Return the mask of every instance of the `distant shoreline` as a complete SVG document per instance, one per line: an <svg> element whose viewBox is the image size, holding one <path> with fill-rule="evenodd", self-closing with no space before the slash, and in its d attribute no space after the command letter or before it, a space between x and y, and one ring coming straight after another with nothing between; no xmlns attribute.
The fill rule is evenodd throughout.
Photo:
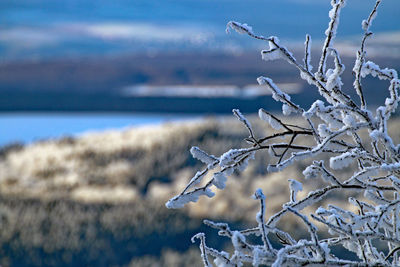
<svg viewBox="0 0 400 267"><path fill-rule="evenodd" d="M144 55L116 58L104 58L76 61L72 60L56 61L8 63L0 66L0 113L5 112L135 112L207 114L229 114L233 108L238 108L246 113L254 113L261 107L274 111L280 110L282 106L266 94L270 90L265 87L265 93L246 98L241 94L222 96L214 92L214 97L206 97L204 92L191 94L191 90L210 87L223 88L228 85L237 88L243 88L256 82L256 78L262 75L269 77L277 84L283 84L281 90L289 93L296 102L306 108L319 97L318 90L299 78L297 69L282 61L270 63L263 62L258 52L239 55L217 54L168 54L150 57ZM387 83L368 77L368 85L365 89L369 105L377 105L384 103L387 93ZM169 85L164 94L126 95L126 88L137 88L143 86L152 89ZM354 78L351 72L353 59L345 56L342 60L346 67L342 80L344 84L353 84ZM396 69L400 68L399 61L395 59L377 58L373 61L382 66L392 66ZM185 96L170 95L168 90L176 91L174 87L185 87ZM287 84L298 84L300 92L292 94ZM357 97L353 87L345 88L346 93ZM296 57L301 59L303 55L299 52ZM385 93L375 88L383 88Z"/></svg>
<svg viewBox="0 0 400 267"><path fill-rule="evenodd" d="M0 112L93 112L128 112L155 113L202 114L225 114L230 113L234 107L248 113L257 112L259 107L267 107L271 110L275 110L280 109L280 104L274 101L270 95L257 96L249 98L231 97L165 97L161 96L129 97L101 94L91 95L69 94L45 93L25 93L19 94L0 96Z"/></svg>

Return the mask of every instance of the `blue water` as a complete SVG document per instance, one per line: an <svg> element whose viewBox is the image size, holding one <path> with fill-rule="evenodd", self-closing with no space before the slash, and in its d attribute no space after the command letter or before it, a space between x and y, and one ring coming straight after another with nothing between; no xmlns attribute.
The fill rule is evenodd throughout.
<svg viewBox="0 0 400 267"><path fill-rule="evenodd" d="M321 40L329 22L328 13L330 7L329 0L160 0L1 0L0 4L0 58L5 60L108 54L149 51L178 51L203 49L218 50L242 48L260 44L258 42L237 34L225 35L225 24L230 20L245 22L264 35L276 35L285 40L303 40L306 33L311 34L314 40ZM342 14L338 38L344 38L361 34L361 20L367 17L371 8L374 4L375 0L349 0ZM400 0L387 0L380 6L378 19L374 21L372 30L376 32L400 31Z"/></svg>
<svg viewBox="0 0 400 267"><path fill-rule="evenodd" d="M200 118L193 115L153 114L82 114L78 113L74 114L67 114L29 113L13 113L9 114L0 114L0 146L15 142L28 143L35 141L52 138L57 138L69 136L75 136L90 131L100 131L110 129L120 129L132 126L137 126L187 120L196 118Z"/></svg>

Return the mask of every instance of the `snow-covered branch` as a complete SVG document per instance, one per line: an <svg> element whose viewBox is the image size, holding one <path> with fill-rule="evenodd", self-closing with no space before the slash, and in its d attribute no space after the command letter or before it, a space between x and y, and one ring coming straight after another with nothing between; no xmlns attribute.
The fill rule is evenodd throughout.
<svg viewBox="0 0 400 267"><path fill-rule="evenodd" d="M256 80L272 92L272 98L283 105L283 115L295 114L305 123L291 124L286 119L260 108L258 117L273 129L265 136L257 137L249 120L238 109L232 111L250 134L246 139L248 147L231 149L219 156L210 155L196 146L191 149L192 156L206 165L204 169L196 173L181 193L166 202L167 208L180 208L189 202L195 202L204 195L210 197L224 189L234 171L243 171L257 152L269 151L268 172L282 172L296 161L313 160L296 179L288 179L290 195L279 211L267 218L268 198L259 188L253 196L260 204L260 210L256 215L257 227L233 231L228 224L204 220L205 224L218 230L218 235L228 237L232 242L233 254L207 247L204 234L197 234L193 239L199 239L202 259L205 266L211 266L209 258L214 258L215 266L242 266L243 262L257 266L261 265L278 266L302 266L306 265L321 266L398 266L400 262L400 147L388 133L389 118L398 108L400 83L396 70L387 68L383 69L371 61L366 60L365 40L372 35L370 29L382 0L376 1L369 16L362 22L363 36L353 69L355 79L353 84L359 99L355 100L344 93L341 77L345 69L338 50L334 48L333 42L339 22L340 12L345 5L346 0L331 0L332 8L328 15L330 19L316 74L311 72L311 37L306 35L303 61L299 62L289 50L274 36L266 37L256 34L251 26L233 21L227 23L227 30L232 29L241 34L266 42L267 48L261 51L262 59L266 61L283 59L300 71L300 77L316 87L323 100L317 100L309 107L301 107L281 88L276 85L271 78L261 76ZM368 110L361 81L368 75L388 81L389 98L375 111ZM298 239L298 235L279 228L277 223L288 214L294 215L310 234L308 239ZM363 198L348 197L353 208L348 210L332 204L322 207L322 200L328 201L334 192L344 194L355 192ZM330 249L336 245L357 255L359 260L352 261L333 254ZM306 179L321 179L321 187L299 194L305 189L300 181L303 175ZM257 245L250 242L250 235L259 236L261 240ZM335 67L327 70L326 63L331 55ZM332 236L322 240L321 235L327 231ZM280 245L271 241L272 236L276 237ZM306 210L314 210L313 214L304 214Z"/></svg>

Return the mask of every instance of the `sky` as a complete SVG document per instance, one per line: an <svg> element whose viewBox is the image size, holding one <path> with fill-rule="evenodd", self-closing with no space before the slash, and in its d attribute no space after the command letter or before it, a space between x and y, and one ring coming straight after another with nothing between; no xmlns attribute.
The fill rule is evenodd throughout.
<svg viewBox="0 0 400 267"><path fill-rule="evenodd" d="M15 60L71 57L116 55L129 53L198 51L199 49L209 51L231 51L259 46L259 42L234 34L226 35L225 26L230 19L251 25L255 31L267 36L275 35L288 42L303 42L306 33L311 34L313 40L322 40L329 21L328 14L331 2L327 0L195 0L51 0L1 0L0 5L0 60ZM353 39L362 34L361 21L367 17L375 2L371 0L348 0L347 6L343 9L338 39ZM387 0L380 7L378 17L371 30L377 33L384 33L388 42L400 42L400 0Z"/></svg>

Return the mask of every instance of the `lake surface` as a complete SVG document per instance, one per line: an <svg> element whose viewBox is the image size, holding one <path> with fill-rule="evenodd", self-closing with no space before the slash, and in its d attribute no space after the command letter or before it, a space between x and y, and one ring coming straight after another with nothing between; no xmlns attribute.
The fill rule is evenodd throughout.
<svg viewBox="0 0 400 267"><path fill-rule="evenodd" d="M9 113L7 114L0 114L0 146L16 142L29 143L34 141L52 138L57 138L65 136L76 136L83 133L91 131L100 131L110 129L120 129L125 127L164 123L168 122L188 120L198 118L201 116L190 115L158 114L105 114L77 113L73 114L51 113Z"/></svg>

